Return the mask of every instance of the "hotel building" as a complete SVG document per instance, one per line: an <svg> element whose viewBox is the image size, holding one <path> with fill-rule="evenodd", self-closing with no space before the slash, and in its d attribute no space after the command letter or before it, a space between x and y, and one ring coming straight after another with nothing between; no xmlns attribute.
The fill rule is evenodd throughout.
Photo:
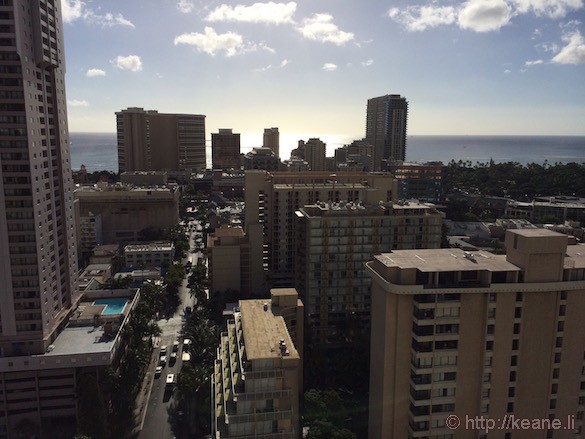
<svg viewBox="0 0 585 439"><path fill-rule="evenodd" d="M279 131L277 127L269 128L264 129L263 138L263 147L271 149L276 157L279 158Z"/></svg>
<svg viewBox="0 0 585 439"><path fill-rule="evenodd" d="M389 174L309 172L285 172L245 171L245 230L247 234L255 233L257 238L251 237L252 247L251 251L252 279L265 279L269 287L294 287L294 225L295 211L306 205L322 201L338 202L343 200L368 204L392 201L395 193L395 182Z"/></svg>
<svg viewBox="0 0 585 439"><path fill-rule="evenodd" d="M507 255L496 255L482 251L471 253L455 249L423 250L404 250L376 255L366 266L373 280L372 293L371 370L370 378L369 437L373 439L431 438L462 438L532 439L584 437L582 423L585 406L585 253L584 246L567 246L567 236L542 229L507 230L506 237ZM467 421L471 418L504 419L507 413L519 419L557 419L565 424L562 430L548 430L497 428L488 432ZM456 415L462 424L452 430L447 420L450 415Z"/></svg>
<svg viewBox="0 0 585 439"><path fill-rule="evenodd" d="M227 332L222 333L212 378L212 397L213 437L217 439L224 438L237 438L296 439L300 437L299 397L302 391L303 305L294 289L273 289L269 300L242 300L235 311L233 320L228 321Z"/></svg>
<svg viewBox="0 0 585 439"><path fill-rule="evenodd" d="M399 249L440 248L442 216L433 206L413 203L366 205L351 202L331 203L308 204L296 212L295 227L296 260L295 269L295 285L305 305L306 317L316 341L333 345L357 332L369 336L371 299L370 294L371 278L366 274L365 264L377 253Z"/></svg>
<svg viewBox="0 0 585 439"><path fill-rule="evenodd" d="M140 171L161 171L166 170L175 171L194 172L206 168L205 141L205 116L190 114L164 114L152 109L146 111L142 108L132 107L116 113L119 172Z"/></svg>

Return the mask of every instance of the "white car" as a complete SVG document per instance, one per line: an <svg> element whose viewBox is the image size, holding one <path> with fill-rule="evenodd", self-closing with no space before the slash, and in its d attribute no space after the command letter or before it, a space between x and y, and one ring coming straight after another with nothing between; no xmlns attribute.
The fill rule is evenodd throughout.
<svg viewBox="0 0 585 439"><path fill-rule="evenodd" d="M167 359L166 355L164 355L160 357L159 362L159 366L164 367L166 365Z"/></svg>
<svg viewBox="0 0 585 439"><path fill-rule="evenodd" d="M157 366L155 370L155 378L159 378L161 376L163 368L163 366Z"/></svg>
<svg viewBox="0 0 585 439"><path fill-rule="evenodd" d="M160 353L161 358L162 356L166 355L167 351L167 347L168 346L165 345L161 346Z"/></svg>

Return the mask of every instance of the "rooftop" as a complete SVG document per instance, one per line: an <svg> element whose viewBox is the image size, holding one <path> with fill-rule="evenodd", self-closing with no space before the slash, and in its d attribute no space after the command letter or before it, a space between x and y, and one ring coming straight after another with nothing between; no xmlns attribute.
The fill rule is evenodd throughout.
<svg viewBox="0 0 585 439"><path fill-rule="evenodd" d="M246 300L240 301L240 308L242 324L247 356L249 360L268 358L277 358L281 356L279 346L280 340L284 340L289 353L288 358L300 358L295 346L294 346L283 318L280 314L280 309L272 304L271 300L267 299L265 300ZM266 303L267 309L263 310Z"/></svg>
<svg viewBox="0 0 585 439"><path fill-rule="evenodd" d="M152 251L171 251L173 248L173 244L170 242L166 242L162 243L158 242L159 243L155 242L151 243L137 244L132 244L125 246L124 251L127 252Z"/></svg>

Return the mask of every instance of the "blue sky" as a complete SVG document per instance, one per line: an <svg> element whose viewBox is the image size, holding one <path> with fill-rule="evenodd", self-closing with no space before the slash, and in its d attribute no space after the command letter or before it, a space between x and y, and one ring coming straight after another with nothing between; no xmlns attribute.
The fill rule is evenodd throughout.
<svg viewBox="0 0 585 439"><path fill-rule="evenodd" d="M462 134L585 135L585 6L583 0L475 0L463 1L305 0L276 2L175 0L62 0L66 51L69 127L72 132L115 132L115 112L128 107L141 107L161 112L205 114L207 136L221 128L233 128L236 132L261 134L264 128L278 126L281 133L303 133L314 136L334 135L363 138L367 98L388 94L402 94L409 102L409 134Z"/></svg>

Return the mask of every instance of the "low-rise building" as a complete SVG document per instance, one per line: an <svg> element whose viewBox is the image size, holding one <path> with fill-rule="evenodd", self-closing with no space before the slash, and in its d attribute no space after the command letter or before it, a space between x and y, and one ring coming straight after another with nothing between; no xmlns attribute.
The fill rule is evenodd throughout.
<svg viewBox="0 0 585 439"><path fill-rule="evenodd" d="M428 202L438 203L444 200L443 187L443 180L445 173L445 167L442 162L432 162L422 163L402 162L390 162L389 169L398 182L398 197L401 199L415 199Z"/></svg>
<svg viewBox="0 0 585 439"><path fill-rule="evenodd" d="M302 391L303 305L294 289L272 289L271 299L259 300L242 300L234 313L234 319L228 321L226 332L222 333L212 378L213 437L217 439L224 438L260 438L299 439L299 397Z"/></svg>
<svg viewBox="0 0 585 439"><path fill-rule="evenodd" d="M148 268L153 267L158 267L171 264L174 259L174 246L171 242L163 243L153 242L151 243L132 244L124 247L124 251L125 265L135 267L144 267Z"/></svg>
<svg viewBox="0 0 585 439"><path fill-rule="evenodd" d="M244 155L243 161L244 169L247 170L254 170L277 171L281 168L281 161L271 148L265 147L261 148L254 148L249 152Z"/></svg>

